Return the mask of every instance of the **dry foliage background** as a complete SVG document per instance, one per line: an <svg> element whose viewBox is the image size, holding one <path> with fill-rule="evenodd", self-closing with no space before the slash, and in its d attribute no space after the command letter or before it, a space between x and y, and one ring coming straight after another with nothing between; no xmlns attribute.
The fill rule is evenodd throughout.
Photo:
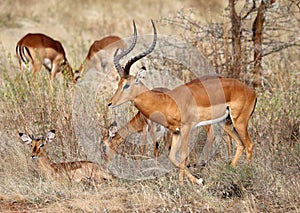
<svg viewBox="0 0 300 213"><path fill-rule="evenodd" d="M178 174L175 170L165 176L153 180L137 181L130 181L119 179L105 183L96 188L82 184L67 183L63 184L45 181L40 176L35 163L30 158L30 149L21 143L18 135L18 131L41 135L52 128L56 129L58 135L56 141L47 150L54 162L68 161L86 158L77 142L72 123L72 108L74 89L58 82L50 88L46 72L42 72L33 83L29 74L21 76L15 53L15 45L20 38L29 32L41 32L61 41L66 51L68 59L75 69L79 66L86 54L91 43L95 40L111 34L126 38L132 34L132 18L137 22L139 34L147 34L152 32L149 23L150 18L156 20L159 34L169 34L179 38L183 37L191 42L198 41L197 46L206 53L210 52L209 47L214 47L216 52L222 48L212 40L202 43L197 40L199 34L186 28L179 27L175 24L182 20L188 27L186 20L196 22L199 26L223 20L222 15L227 2L213 1L208 4L203 1L192 0L188 1L153 1L149 0L125 2L120 0L114 1L77 0L67 1L8 0L0 2L0 40L1 44L0 75L0 212L34 211L49 212L160 212L218 212L222 211L239 212L300 212L300 142L300 117L299 48L288 48L264 59L264 74L265 88L257 89L258 99L257 106L250 123L250 133L255 144L253 162L252 166L247 165L242 157L236 169L230 167L225 154L226 150L225 143L221 143L205 169L195 168L195 172L204 177L206 186L200 187L187 182L182 187L178 183ZM249 77L245 72L240 80L249 84ZM103 114L99 106L99 120ZM290 1L280 1L280 4L286 4ZM210 62L215 65L218 58ZM203 133L201 141L206 141ZM225 76L228 72L219 72Z"/></svg>

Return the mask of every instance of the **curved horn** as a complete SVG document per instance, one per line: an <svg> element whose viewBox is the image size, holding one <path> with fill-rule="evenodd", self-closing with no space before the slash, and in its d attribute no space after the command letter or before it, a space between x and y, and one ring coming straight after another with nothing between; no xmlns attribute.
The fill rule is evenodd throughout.
<svg viewBox="0 0 300 213"><path fill-rule="evenodd" d="M154 38L151 46L144 52L130 59L127 63L124 69L124 76L125 76L129 75L130 69L131 66L137 61L151 53L154 49L156 45L157 37L157 33L155 25L152 19L151 21L153 26L154 34Z"/></svg>
<svg viewBox="0 0 300 213"><path fill-rule="evenodd" d="M130 52L132 51L135 46L137 39L137 32L135 22L133 19L133 24L134 30L133 39L131 44L127 49L123 51L122 51L118 56L117 53L119 49L116 50L114 58L114 65L120 76L121 77L125 76L124 75L124 69L120 64L119 62L121 58L125 56Z"/></svg>

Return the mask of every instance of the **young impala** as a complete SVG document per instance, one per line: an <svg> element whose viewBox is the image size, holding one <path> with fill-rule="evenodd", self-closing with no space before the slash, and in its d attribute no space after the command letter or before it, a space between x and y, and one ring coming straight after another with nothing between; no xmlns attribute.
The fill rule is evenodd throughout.
<svg viewBox="0 0 300 213"><path fill-rule="evenodd" d="M118 61L130 52L134 47L137 37L135 29L133 42L129 47L114 58L114 64L121 78L118 84L118 88L108 104L111 107L116 107L128 101L132 101L135 106L145 117L166 127L173 132L172 144L169 156L170 161L180 170L179 180L182 184L184 175L193 183L202 183L202 179L198 179L191 174L185 165L185 161L188 155L188 149L190 141L190 133L192 129L198 126L207 125L225 120L228 117L231 122L230 126L227 122L224 128L227 133L234 139L237 145L237 149L232 164L235 167L244 150L246 150L246 156L249 163L251 160L254 145L248 132L248 122L254 110L256 99L256 95L254 91L242 83L237 80L229 78L214 78L205 80L197 79L177 87L169 92L159 92L149 90L141 81L144 74L145 70L141 70L134 76L130 75L130 67L137 61L151 53L156 46L157 36L155 25L152 20L154 32L154 39L152 45L144 52L130 59L123 68ZM180 161L177 160L176 155L180 149Z"/></svg>
<svg viewBox="0 0 300 213"><path fill-rule="evenodd" d="M156 135L157 126L154 122L147 118L139 111L128 123L121 128L117 130L116 124L112 123L111 127L114 127L108 131L111 131L101 140L113 150L117 150L117 149L125 140L129 136L134 133L138 133L142 132L141 155L144 155L147 141L147 137L149 133L154 149L154 155L157 159L158 155L158 150L159 146ZM171 132L167 130L163 130L163 136L165 143L165 149L168 150L171 144ZM170 89L164 88L156 88L152 90L161 91L167 91ZM109 156L110 160L114 156ZM110 137L107 136L110 135Z"/></svg>
<svg viewBox="0 0 300 213"><path fill-rule="evenodd" d="M52 142L55 136L55 130L51 130L43 137L39 138L35 138L23 133L18 133L21 139L25 144L31 145L32 149L31 158L37 160L38 162L39 169L41 173L44 178L49 179L61 180L64 178L69 180L78 182L82 180L89 180L98 181L112 179L113 177L107 172L97 164L90 161L82 161L66 162L56 163L52 162L45 150L44 146L48 143Z"/></svg>
<svg viewBox="0 0 300 213"><path fill-rule="evenodd" d="M16 53L19 61L21 72L28 68L32 68L33 73L35 74L40 71L43 65L49 71L51 76L51 80L53 80L58 72L61 72L64 76L66 78L74 81L74 75L72 69L67 60L66 55L64 49L62 45L59 41L53 39L46 35L38 33L29 33L22 38L17 44L16 49Z"/></svg>
<svg viewBox="0 0 300 213"><path fill-rule="evenodd" d="M125 42L119 37L117 36L108 36L98 40L94 41L92 45L90 47L87 55L83 62L75 73L76 75L76 79L80 78L81 74L82 76L83 69L88 70L90 67L95 65L99 71L101 67L104 70L113 71L113 54L118 47L119 49L123 50L126 46ZM112 73L115 80L118 78L118 74L114 72ZM91 63L93 64L88 64Z"/></svg>

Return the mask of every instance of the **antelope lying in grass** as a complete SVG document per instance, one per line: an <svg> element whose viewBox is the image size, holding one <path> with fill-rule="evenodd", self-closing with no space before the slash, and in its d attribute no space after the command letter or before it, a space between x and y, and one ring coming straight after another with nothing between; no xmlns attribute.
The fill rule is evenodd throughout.
<svg viewBox="0 0 300 213"><path fill-rule="evenodd" d="M51 143L55 137L55 130L50 130L46 135L40 138L35 138L23 133L19 133L21 140L26 144L31 145L32 151L31 158L37 160L38 162L39 169L43 177L47 179L61 180L64 179L77 182L89 180L98 181L114 179L112 175L111 175L98 165L90 161L82 161L66 162L56 163L52 162L44 148L47 143Z"/></svg>

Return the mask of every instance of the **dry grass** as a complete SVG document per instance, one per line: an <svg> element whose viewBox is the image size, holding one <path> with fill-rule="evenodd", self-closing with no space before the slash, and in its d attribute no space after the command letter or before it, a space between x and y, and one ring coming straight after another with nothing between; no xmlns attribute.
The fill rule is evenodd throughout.
<svg viewBox="0 0 300 213"><path fill-rule="evenodd" d="M0 58L0 120L0 212L16 211L69 212L218 212L300 212L300 206L300 156L300 104L299 84L295 71L299 64L290 62L290 58L296 53L285 50L285 55L280 62L271 58L266 65L268 70L272 70L272 75L268 76L266 90L258 91L258 103L251 122L250 130L255 146L252 166L246 165L244 155L236 169L230 167L226 158L225 143L221 143L212 159L206 168L192 168L193 172L204 177L205 181L204 187L200 187L187 182L181 187L178 182L178 173L175 169L164 176L149 180L133 181L118 179L101 184L98 188L83 184L48 182L41 177L36 167L36 163L29 158L31 150L18 139L18 131L38 134L42 134L51 129L57 129L57 140L46 149L55 162L90 158L83 151L76 138L72 118L74 87L55 82L51 90L47 75L42 71L35 82L30 75L21 76L15 54L15 43L27 32L44 32L62 41L72 65L77 68L84 57L92 41L109 34L114 34L126 37L131 35L131 20L136 18L139 34L151 32L149 21L150 17L157 20L170 16L175 16L176 12L184 6L195 5L195 1L191 1L183 5L183 1L147 1L125 4L121 1L45 1L27 0L23 1L8 1L0 4L0 39L2 43ZM96 108L96 120L104 126L111 123L104 104ZM159 32L180 35L179 31L157 23ZM149 145L148 150L149 157L153 152ZM205 140L203 132L200 133L201 141ZM135 110L128 110L132 115ZM100 98L97 103L105 100Z"/></svg>

